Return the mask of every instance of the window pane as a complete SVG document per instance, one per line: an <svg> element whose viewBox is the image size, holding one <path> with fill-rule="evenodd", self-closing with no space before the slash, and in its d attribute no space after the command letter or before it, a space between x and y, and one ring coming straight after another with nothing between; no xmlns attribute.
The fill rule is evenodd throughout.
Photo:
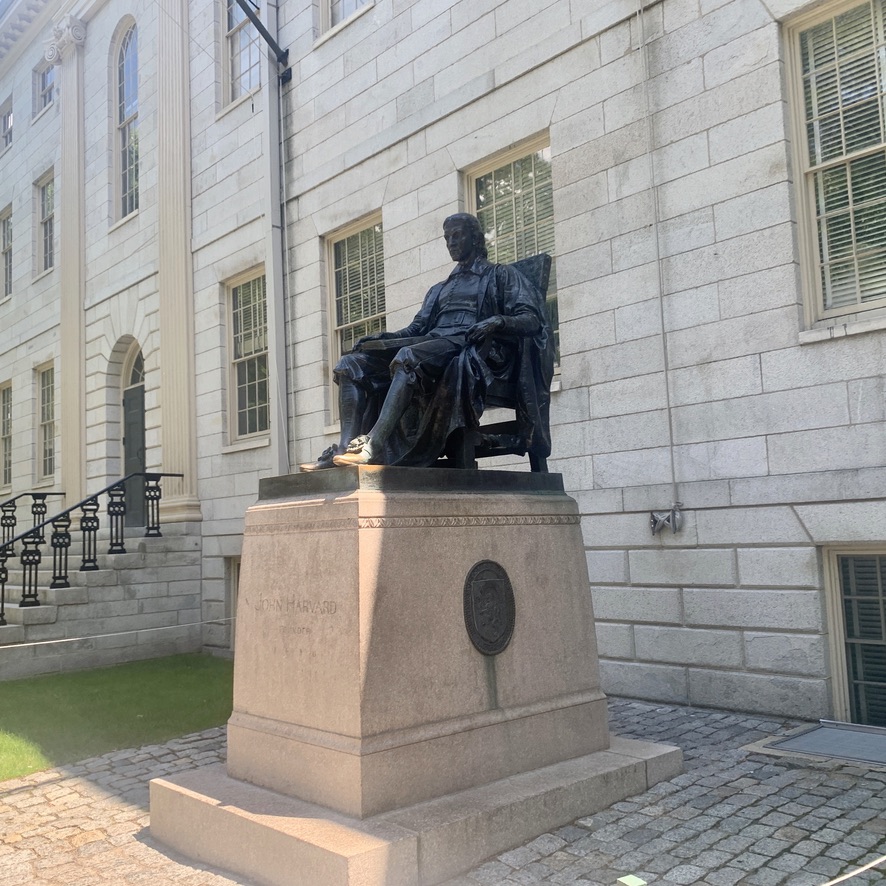
<svg viewBox="0 0 886 886"><path fill-rule="evenodd" d="M364 335L385 330L385 295L383 241L382 225L378 223L333 244L333 277L335 289L335 313L336 335L340 355L349 352L357 339Z"/></svg>
<svg viewBox="0 0 886 886"><path fill-rule="evenodd" d="M497 263L509 263L544 252L555 256L554 231L553 192L550 148L545 148L474 179L474 195L478 217L485 234L490 260ZM556 357L559 362L557 312L556 261L552 265L547 297L548 311L555 337Z"/></svg>
<svg viewBox="0 0 886 886"><path fill-rule="evenodd" d="M262 276L233 288L231 295L232 327L237 433L242 436L264 432L269 429L269 396L267 360L267 324L266 279Z"/></svg>
<svg viewBox="0 0 886 886"><path fill-rule="evenodd" d="M886 622L884 618L884 573L886 558L879 556L847 556L837 558L844 616L845 646L852 722L886 726Z"/></svg>
<svg viewBox="0 0 886 886"><path fill-rule="evenodd" d="M824 310L846 310L886 299L883 283L886 254L886 198L886 154L884 150L884 87L886 83L886 42L884 38L884 0L860 4L799 34L809 163L825 167L808 173L815 202L818 247Z"/></svg>

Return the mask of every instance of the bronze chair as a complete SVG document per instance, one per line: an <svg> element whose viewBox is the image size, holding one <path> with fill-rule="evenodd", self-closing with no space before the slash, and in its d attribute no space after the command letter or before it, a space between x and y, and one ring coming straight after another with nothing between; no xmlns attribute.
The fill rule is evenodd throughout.
<svg viewBox="0 0 886 886"><path fill-rule="evenodd" d="M461 429L450 435L446 449L447 460L459 468L477 468L477 459L507 455L529 456L531 470L535 472L547 472L547 450L538 444L527 445L519 423L516 419L507 421ZM512 265L534 284L540 296L539 310L544 311L551 266L551 256L545 253L519 260ZM519 362L515 362L511 375L506 379L496 379L487 391L485 409L500 408L514 410L518 409L517 382L516 375L520 368ZM488 340L479 351L485 359L494 343ZM553 364L553 341L548 339L548 353L543 357ZM543 412L547 421L547 403ZM549 398L549 390L544 393Z"/></svg>

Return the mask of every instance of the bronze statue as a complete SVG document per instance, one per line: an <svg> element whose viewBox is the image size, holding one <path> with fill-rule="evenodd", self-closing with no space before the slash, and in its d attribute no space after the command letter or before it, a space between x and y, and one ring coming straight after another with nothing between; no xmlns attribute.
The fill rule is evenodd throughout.
<svg viewBox="0 0 886 886"><path fill-rule="evenodd" d="M450 433L460 428L476 428L484 409L487 389L498 379L516 380L516 410L526 450L532 445L546 457L550 450L548 411L552 366L551 331L544 309L543 295L511 265L493 265L488 261L484 236L477 218L460 212L444 220L444 238L451 257L458 264L447 279L431 288L414 320L404 329L361 337L336 366L333 373L339 389L341 440L323 452L316 462L301 465L301 470L310 471L355 464L430 466L443 454Z"/></svg>

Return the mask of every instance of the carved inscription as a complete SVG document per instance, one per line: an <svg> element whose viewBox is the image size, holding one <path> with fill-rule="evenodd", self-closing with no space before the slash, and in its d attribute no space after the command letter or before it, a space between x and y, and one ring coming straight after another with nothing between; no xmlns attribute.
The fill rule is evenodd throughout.
<svg viewBox="0 0 886 886"><path fill-rule="evenodd" d="M301 614L318 615L334 615L338 609L336 601L303 599L294 597L282 598L269 598L261 595L251 603L247 599L247 605L252 605L256 612L269 613Z"/></svg>
<svg viewBox="0 0 886 886"><path fill-rule="evenodd" d="M244 598L245 605L257 613L263 615L271 615L334 616L338 613L336 601L299 598L292 596L283 598L260 595L256 598ZM312 628L308 625L294 625L291 630L294 635L308 635L312 633Z"/></svg>

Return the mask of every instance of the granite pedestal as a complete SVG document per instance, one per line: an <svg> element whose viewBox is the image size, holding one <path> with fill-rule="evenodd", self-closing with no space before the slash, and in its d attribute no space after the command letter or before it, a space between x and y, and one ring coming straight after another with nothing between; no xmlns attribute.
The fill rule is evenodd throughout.
<svg viewBox="0 0 886 886"><path fill-rule="evenodd" d="M247 511L237 615L234 708L228 727L228 770L208 769L151 783L151 828L157 838L190 855L272 884L398 884L436 883L532 836L641 790L680 771L680 751L633 742L610 743L604 696L599 687L592 607L577 507L563 491L560 475L361 467L263 480L258 503ZM492 562L504 570L513 592L513 632L503 652L487 656L476 649L465 625L477 617L465 581L476 564ZM490 622L500 627L502 612L495 611Z"/></svg>

